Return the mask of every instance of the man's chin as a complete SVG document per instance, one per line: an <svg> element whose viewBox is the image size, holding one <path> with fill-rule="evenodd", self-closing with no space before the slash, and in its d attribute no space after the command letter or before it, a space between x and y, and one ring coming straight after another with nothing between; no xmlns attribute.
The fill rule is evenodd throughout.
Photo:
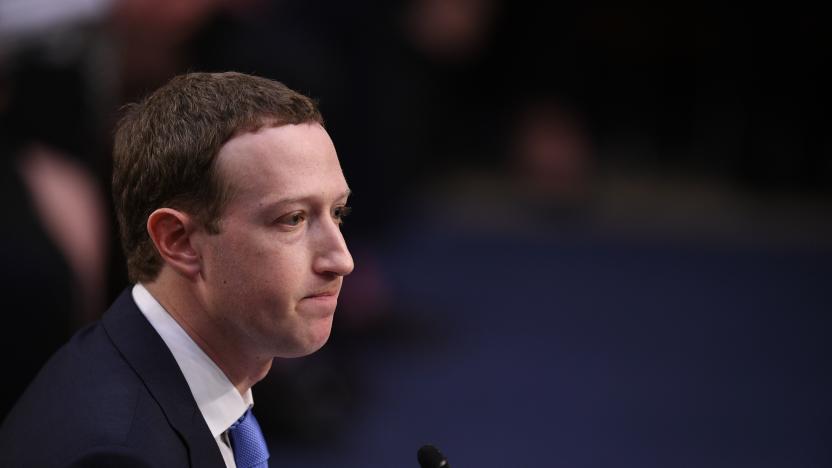
<svg viewBox="0 0 832 468"><path fill-rule="evenodd" d="M332 318L319 320L327 323L317 323L308 330L306 334L295 341L295 345L290 349L285 350L277 357L290 358L304 357L311 354L321 349L329 340L331 333Z"/></svg>

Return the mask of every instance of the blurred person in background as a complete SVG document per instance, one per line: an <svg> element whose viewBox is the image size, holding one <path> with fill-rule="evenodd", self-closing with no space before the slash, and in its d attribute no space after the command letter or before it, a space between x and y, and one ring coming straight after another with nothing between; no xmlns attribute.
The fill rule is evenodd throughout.
<svg viewBox="0 0 832 468"><path fill-rule="evenodd" d="M96 28L106 11L106 1L26 2L3 0L0 4L0 134L0 162L3 166L0 203L9 220L0 233L0 286L6 307L0 350L10 358L6 371L10 377L0 393L0 419L4 416L43 363L77 328L99 316L107 298L107 267L110 243L107 203L100 182L103 172L99 159L101 134L105 133L102 109L108 87L104 76L92 87L89 73L103 57Z"/></svg>

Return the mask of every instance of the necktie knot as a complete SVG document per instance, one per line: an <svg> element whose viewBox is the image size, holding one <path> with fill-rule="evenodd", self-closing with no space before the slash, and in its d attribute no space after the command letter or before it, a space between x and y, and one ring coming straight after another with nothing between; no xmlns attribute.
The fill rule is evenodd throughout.
<svg viewBox="0 0 832 468"><path fill-rule="evenodd" d="M231 425L228 431L235 461L237 468L268 468L268 463L269 453L266 443L259 425L250 407L238 421Z"/></svg>

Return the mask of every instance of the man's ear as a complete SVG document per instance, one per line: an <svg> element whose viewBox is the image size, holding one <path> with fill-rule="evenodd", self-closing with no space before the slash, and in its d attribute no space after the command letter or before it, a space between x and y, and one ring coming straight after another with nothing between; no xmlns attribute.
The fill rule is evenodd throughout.
<svg viewBox="0 0 832 468"><path fill-rule="evenodd" d="M159 208L151 213L148 218L146 227L149 235L163 261L177 272L188 278L192 278L199 274L201 267L199 252L194 248L192 236L196 228L193 218L187 214L171 208Z"/></svg>

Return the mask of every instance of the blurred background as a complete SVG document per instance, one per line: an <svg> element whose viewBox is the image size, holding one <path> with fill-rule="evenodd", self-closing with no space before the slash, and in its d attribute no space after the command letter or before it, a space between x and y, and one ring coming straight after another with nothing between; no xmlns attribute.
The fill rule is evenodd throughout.
<svg viewBox="0 0 832 468"><path fill-rule="evenodd" d="M0 236L0 285L5 302L1 344L6 367L0 410L3 416L43 363L79 327L96 319L128 282L109 197L111 135L120 105L140 98L180 72L236 70L277 79L319 101L350 184L354 211L344 228L357 268L345 285L332 339L322 351L305 359L276 361L272 374L255 388L259 418L269 438L274 466L341 467L416 466L416 449L428 442L440 447L455 467L658 467L832 467L832 316L832 135L829 118L832 39L827 16L791 5L741 9L684 1L661 7L635 2L614 5L488 0L327 1L319 0L0 0L0 201L5 215Z"/></svg>

